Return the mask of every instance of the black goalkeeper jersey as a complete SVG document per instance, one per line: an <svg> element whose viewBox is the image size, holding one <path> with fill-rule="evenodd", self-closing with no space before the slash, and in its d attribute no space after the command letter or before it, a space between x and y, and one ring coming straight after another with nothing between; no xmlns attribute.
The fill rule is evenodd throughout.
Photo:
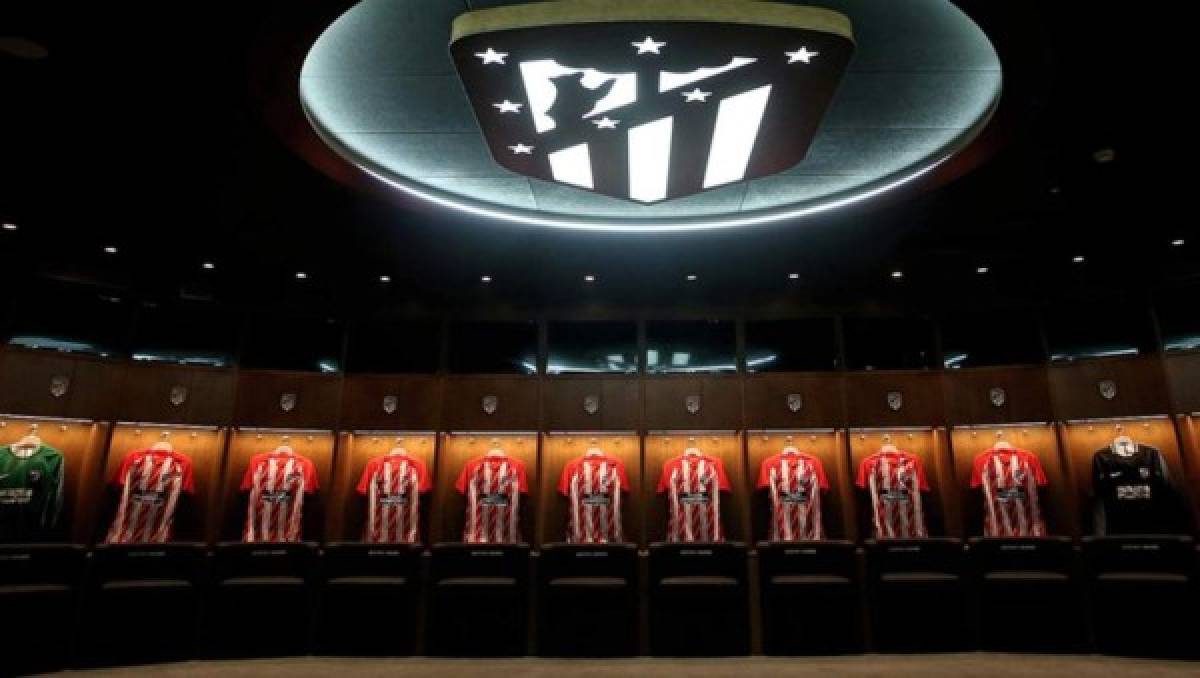
<svg viewBox="0 0 1200 678"><path fill-rule="evenodd" d="M1119 454L1111 447L1101 449L1093 456L1093 492L1098 508L1096 531L1097 535L1174 534L1183 531L1181 508L1178 495L1172 486L1164 459L1160 451L1152 447L1138 444L1130 455Z"/></svg>

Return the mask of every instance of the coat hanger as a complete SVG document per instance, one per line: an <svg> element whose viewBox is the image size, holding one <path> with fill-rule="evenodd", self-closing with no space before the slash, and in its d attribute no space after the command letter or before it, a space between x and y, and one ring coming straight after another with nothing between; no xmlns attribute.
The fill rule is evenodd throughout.
<svg viewBox="0 0 1200 678"><path fill-rule="evenodd" d="M294 454L294 450L290 445L290 435L284 435L280 437L280 445L275 448L275 453L289 455Z"/></svg>
<svg viewBox="0 0 1200 678"><path fill-rule="evenodd" d="M165 431L161 433L161 439L155 442L151 447L152 450L165 451L173 451L173 446L169 439L171 432L169 431Z"/></svg>
<svg viewBox="0 0 1200 678"><path fill-rule="evenodd" d="M892 438L890 434L885 433L881 438L882 443L881 452L886 453L896 453L900 450L892 443Z"/></svg>
<svg viewBox="0 0 1200 678"><path fill-rule="evenodd" d="M1010 450L1014 447L1006 440L1004 440L1004 431L997 431L995 435L997 440L993 446L996 449Z"/></svg>
<svg viewBox="0 0 1200 678"><path fill-rule="evenodd" d="M407 450L403 446L397 445L391 449L388 453L389 456L393 456L408 455Z"/></svg>
<svg viewBox="0 0 1200 678"><path fill-rule="evenodd" d="M500 448L500 439L496 437L492 437L490 443L492 447L485 455L489 457L502 457L507 456L503 449Z"/></svg>

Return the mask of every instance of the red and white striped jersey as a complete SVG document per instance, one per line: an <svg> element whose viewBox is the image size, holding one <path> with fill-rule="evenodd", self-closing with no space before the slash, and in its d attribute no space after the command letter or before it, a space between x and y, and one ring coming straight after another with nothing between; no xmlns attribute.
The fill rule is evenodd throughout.
<svg viewBox="0 0 1200 678"><path fill-rule="evenodd" d="M783 452L768 458L761 463L757 488L768 489L772 508L772 519L769 540L774 541L816 541L824 538L821 507L821 492L830 489L821 461L813 456L789 448Z"/></svg>
<svg viewBox="0 0 1200 678"><path fill-rule="evenodd" d="M313 462L298 454L276 451L254 456L247 467L241 487L242 492L249 492L247 515L243 536L243 542L298 542L302 537L304 496L318 491L317 475Z"/></svg>
<svg viewBox="0 0 1200 678"><path fill-rule="evenodd" d="M469 461L463 468L456 482L456 490L466 497L466 512L463 539L465 543L484 543L515 544L520 542L519 520L520 516L520 494L529 493L525 465L519 460L500 454L489 453L485 456Z"/></svg>
<svg viewBox="0 0 1200 678"><path fill-rule="evenodd" d="M1029 451L1013 448L992 448L977 456L974 461L971 488L982 488L984 501L984 535L990 537L1039 537L1047 534L1038 499L1038 487L1049 483L1037 456Z"/></svg>
<svg viewBox="0 0 1200 678"><path fill-rule="evenodd" d="M928 536L921 494L930 490L922 460L915 455L899 450L878 453L865 458L860 466L857 481L859 487L869 490L872 507L875 539L898 539L921 538Z"/></svg>
<svg viewBox="0 0 1200 678"><path fill-rule="evenodd" d="M717 458L695 453L685 454L666 461L657 489L658 493L668 495L670 513L667 538L669 542L722 542L724 538L721 522L720 501L720 492L731 490L722 461Z"/></svg>
<svg viewBox="0 0 1200 678"><path fill-rule="evenodd" d="M395 453L369 460L356 490L367 498L367 516L363 539L369 543L417 543L419 539L419 495L432 490L432 484L423 462L406 454Z"/></svg>
<svg viewBox="0 0 1200 678"><path fill-rule="evenodd" d="M590 454L571 461L565 466L559 482L558 491L567 498L569 511L567 537L569 543L591 544L596 543L624 543L621 508L622 492L629 492L629 483L623 462L619 459L603 454Z"/></svg>
<svg viewBox="0 0 1200 678"><path fill-rule="evenodd" d="M137 543L165 543L171 539L175 514L182 492L194 493L193 465L190 458L174 450L147 449L133 451L126 456L110 483L121 488L117 511L105 541L114 544Z"/></svg>

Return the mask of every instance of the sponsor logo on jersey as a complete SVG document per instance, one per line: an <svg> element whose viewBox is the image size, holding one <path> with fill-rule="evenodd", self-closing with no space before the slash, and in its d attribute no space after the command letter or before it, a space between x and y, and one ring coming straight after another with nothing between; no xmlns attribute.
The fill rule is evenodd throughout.
<svg viewBox="0 0 1200 678"><path fill-rule="evenodd" d="M709 495L706 491L701 491L699 492L681 492L679 495L679 499L681 503L693 504L702 503L709 503L711 499Z"/></svg>
<svg viewBox="0 0 1200 678"><path fill-rule="evenodd" d="M582 496L582 502L584 505L603 506L607 506L612 502L608 495L604 494L593 493Z"/></svg>
<svg viewBox="0 0 1200 678"><path fill-rule="evenodd" d="M781 500L786 503L793 503L804 504L809 502L809 493L803 489L792 492L785 492L780 494Z"/></svg>
<svg viewBox="0 0 1200 678"><path fill-rule="evenodd" d="M479 498L479 503L484 506L507 506L509 503L509 498L507 494L496 492L498 493L489 493L481 494Z"/></svg>

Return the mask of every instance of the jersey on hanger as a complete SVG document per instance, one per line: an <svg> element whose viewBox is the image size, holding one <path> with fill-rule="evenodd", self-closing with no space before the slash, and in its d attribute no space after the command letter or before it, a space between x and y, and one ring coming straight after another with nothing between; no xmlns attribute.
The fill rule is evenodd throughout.
<svg viewBox="0 0 1200 678"><path fill-rule="evenodd" d="M358 492L367 498L367 516L363 539L369 543L417 543L419 539L419 495L432 489L431 480L422 461L404 454L392 454L370 460L365 468L357 488Z"/></svg>
<svg viewBox="0 0 1200 678"><path fill-rule="evenodd" d="M992 448L978 455L974 461L971 482L971 488L982 488L984 504L984 535L988 537L1039 537L1047 534L1039 502L1038 487L1047 485L1047 479L1037 456L1029 451L1013 448Z"/></svg>
<svg viewBox="0 0 1200 678"><path fill-rule="evenodd" d="M243 542L297 542L302 538L304 496L318 491L317 473L312 462L301 455L277 452L254 455L247 467L240 491L249 492L247 515L243 536Z"/></svg>
<svg viewBox="0 0 1200 678"><path fill-rule="evenodd" d="M657 489L658 494L667 494L670 512L667 535L669 542L720 542L725 540L721 524L720 492L731 490L722 460L705 455L686 454L666 461Z"/></svg>
<svg viewBox="0 0 1200 678"><path fill-rule="evenodd" d="M1138 444L1129 456L1119 454L1111 447L1101 449L1093 456L1093 491L1101 512L1102 523L1096 526L1099 534L1168 534L1182 531L1182 507L1171 484L1165 461L1160 451L1152 447Z"/></svg>
<svg viewBox="0 0 1200 678"><path fill-rule="evenodd" d="M558 491L567 498L569 511L567 537L569 543L589 544L596 543L624 543L621 506L622 492L629 492L629 483L623 461L607 455L591 455L572 460L565 466L559 482Z"/></svg>
<svg viewBox="0 0 1200 678"><path fill-rule="evenodd" d="M49 446L41 445L28 458L14 454L10 446L0 447L0 542L11 543L48 540L53 537L52 531L56 527L63 504L64 478L65 468L62 454Z"/></svg>
<svg viewBox="0 0 1200 678"><path fill-rule="evenodd" d="M860 465L857 480L857 486L868 490L872 508L875 539L895 539L922 538L928 536L921 493L930 490L921 458L903 451L881 452L867 457Z"/></svg>
<svg viewBox="0 0 1200 678"><path fill-rule="evenodd" d="M774 541L814 541L824 539L821 506L821 492L830 489L821 461L810 455L793 451L787 451L768 458L761 463L757 488L768 490L772 509L772 517L769 540Z"/></svg>
<svg viewBox="0 0 1200 678"><path fill-rule="evenodd" d="M111 480L111 484L121 488L117 511L106 539L107 543L164 543L170 541L177 506L183 492L194 493L193 463L186 455L170 450L135 450L127 455Z"/></svg>
<svg viewBox="0 0 1200 678"><path fill-rule="evenodd" d="M507 456L485 456L469 461L463 468L454 487L466 497L466 511L463 541L467 543L484 543L515 544L520 542L519 518L520 514L520 495L528 492L527 478L524 462Z"/></svg>

